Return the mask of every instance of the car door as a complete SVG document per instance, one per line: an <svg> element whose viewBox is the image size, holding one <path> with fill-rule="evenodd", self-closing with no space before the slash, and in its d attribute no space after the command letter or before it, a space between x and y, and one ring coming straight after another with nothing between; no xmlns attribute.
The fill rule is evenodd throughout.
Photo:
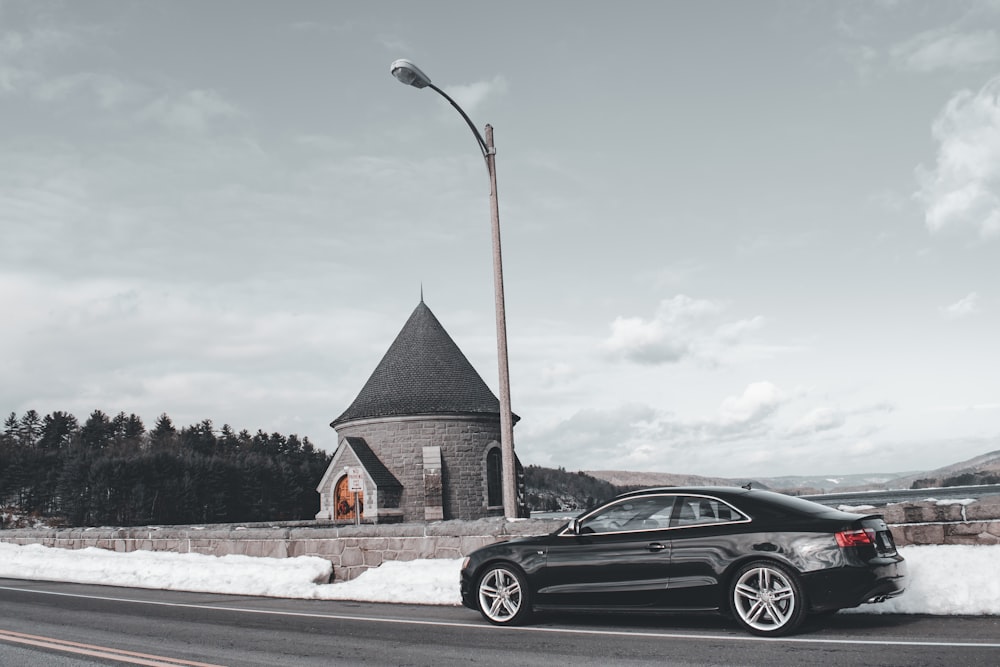
<svg viewBox="0 0 1000 667"><path fill-rule="evenodd" d="M730 504L709 495L689 495L679 497L675 503L669 538L671 557L667 587L660 606L668 608L697 609L716 609L722 599L721 578L727 567L746 550L746 526L751 520Z"/></svg>
<svg viewBox="0 0 1000 667"><path fill-rule="evenodd" d="M660 493L621 499L581 518L576 532L564 531L548 549L546 565L537 582L537 605L548 606L593 607L602 606L639 607L654 605L666 587L670 553L667 535L674 502L674 495Z"/></svg>

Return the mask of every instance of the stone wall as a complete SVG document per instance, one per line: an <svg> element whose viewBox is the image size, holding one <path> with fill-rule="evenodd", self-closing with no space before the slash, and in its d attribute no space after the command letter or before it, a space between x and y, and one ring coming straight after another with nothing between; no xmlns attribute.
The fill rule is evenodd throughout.
<svg viewBox="0 0 1000 667"><path fill-rule="evenodd" d="M317 556L332 561L335 581L352 579L365 570L391 560L410 560L428 558L459 558L480 547L506 538L549 533L562 524L563 520L530 519L509 522L502 518L488 518L480 520L350 526L325 526L306 521L276 525L221 525L181 527L39 529L0 530L0 542L41 545L70 549L94 547L123 552L139 550L197 553L220 556L231 554L265 557ZM891 528L897 545L950 544L1000 544L1000 496L990 496L968 504L909 503L856 511L882 514Z"/></svg>
<svg viewBox="0 0 1000 667"><path fill-rule="evenodd" d="M947 501L927 501L915 503L896 504L877 508L871 512L882 514L891 528L895 542L898 546L912 545L956 544L961 545L1000 544L1000 496L987 496L966 504Z"/></svg>
<svg viewBox="0 0 1000 667"><path fill-rule="evenodd" d="M221 556L232 554L279 558L303 556L316 556L332 561L334 580L349 580L371 567L376 567L387 561L432 558L459 558L482 546L511 537L542 534L555 530L564 521L548 520L527 520L508 522L502 518L466 521L349 526L287 525L283 526L240 525L219 525L195 527L21 529L0 531L0 542L19 544L41 544L45 546L68 549L93 547L122 552L141 550L193 553Z"/></svg>

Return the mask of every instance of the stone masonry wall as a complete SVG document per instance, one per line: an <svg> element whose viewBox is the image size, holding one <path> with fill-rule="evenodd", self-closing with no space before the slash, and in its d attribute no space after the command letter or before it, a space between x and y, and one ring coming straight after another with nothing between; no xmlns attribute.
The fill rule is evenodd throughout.
<svg viewBox="0 0 1000 667"><path fill-rule="evenodd" d="M562 520L529 519L509 522L502 518L487 518L474 521L453 521L332 527L306 522L277 525L222 525L179 527L41 529L0 530L0 543L35 544L70 549L94 547L123 552L139 550L197 553L220 556L231 554L265 557L317 556L332 561L335 580L350 580L369 568L390 560L410 560L428 558L459 558L481 546L512 537L550 533L562 524ZM1000 544L1000 496L989 496L965 505L927 502L893 505L869 510L884 515L898 546L940 544Z"/></svg>
<svg viewBox="0 0 1000 667"><path fill-rule="evenodd" d="M0 542L19 544L35 544L64 549L100 548L120 552L130 552L138 550L195 553L218 556L233 554L278 558L305 556L316 556L332 561L334 580L351 580L365 570L391 560L404 561L429 558L459 558L482 546L511 537L542 534L554 531L564 521L552 520L527 520L508 522L502 518L471 521L343 526L257 526L221 525L198 527L32 529L0 530Z"/></svg>
<svg viewBox="0 0 1000 667"><path fill-rule="evenodd" d="M871 511L882 514L892 531L895 542L898 546L912 545L955 544L964 545L987 544L1000 544L1000 496L987 496L969 504L929 501L889 505Z"/></svg>
<svg viewBox="0 0 1000 667"><path fill-rule="evenodd" d="M397 478L404 488L400 506L404 513L403 521L419 521L424 519L423 447L440 447L442 461L442 479L444 487L443 508L445 519L475 520L490 515L486 505L484 463L486 448L493 442L500 442L499 419L478 419L466 417L448 417L420 418L406 417L381 420L367 420L341 425L337 430L339 438L350 436L362 437L385 465Z"/></svg>

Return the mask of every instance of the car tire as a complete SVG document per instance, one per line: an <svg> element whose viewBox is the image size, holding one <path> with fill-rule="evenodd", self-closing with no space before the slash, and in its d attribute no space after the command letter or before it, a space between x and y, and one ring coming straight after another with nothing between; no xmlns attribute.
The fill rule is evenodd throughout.
<svg viewBox="0 0 1000 667"><path fill-rule="evenodd" d="M781 636L795 631L805 619L807 605L798 576L790 568L771 561L754 561L742 566L733 577L729 589L730 610L737 623L750 633L761 636Z"/></svg>
<svg viewBox="0 0 1000 667"><path fill-rule="evenodd" d="M479 578L476 585L476 597L480 612L486 620L495 625L519 625L527 621L531 614L531 597L524 575L515 567L505 564L494 564L486 568Z"/></svg>

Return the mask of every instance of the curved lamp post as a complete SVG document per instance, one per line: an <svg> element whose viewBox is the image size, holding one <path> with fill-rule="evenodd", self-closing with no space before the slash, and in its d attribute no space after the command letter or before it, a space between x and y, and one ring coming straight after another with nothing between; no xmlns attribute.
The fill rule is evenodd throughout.
<svg viewBox="0 0 1000 667"><path fill-rule="evenodd" d="M428 76L407 59L397 59L390 67L391 74L404 84L419 88L429 87L446 99L460 114L474 134L485 161L489 176L496 319L498 357L502 468L502 490L504 513L507 518L518 517L513 440L513 427L511 406L502 267L499 219L495 165L495 149L492 126L487 124L485 128L485 140L462 108L447 94L433 84Z"/></svg>

